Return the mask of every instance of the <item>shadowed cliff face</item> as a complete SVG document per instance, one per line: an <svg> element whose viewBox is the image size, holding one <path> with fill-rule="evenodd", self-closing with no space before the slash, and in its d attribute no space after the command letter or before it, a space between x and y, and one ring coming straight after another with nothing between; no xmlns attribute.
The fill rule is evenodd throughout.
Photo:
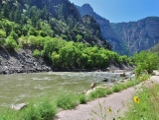
<svg viewBox="0 0 159 120"><path fill-rule="evenodd" d="M113 30L118 37L119 38L124 42L125 42L127 47L131 52L131 53L140 52L142 50L146 50L154 46L158 43L159 43L159 18L157 17L149 17L144 19L143 19L136 22L122 23L115 24L111 24L111 26Z"/></svg>
<svg viewBox="0 0 159 120"><path fill-rule="evenodd" d="M103 37L109 41L112 46L113 50L116 51L121 54L132 54L136 52L140 52L141 50L145 50L150 48L157 44L159 41L159 18L157 17L151 17L140 20L136 22L122 23L110 23L109 21L95 13L93 9L89 4L86 4L81 7L77 6L76 6L82 16L87 15L87 14L93 16L100 26L101 32Z"/></svg>
<svg viewBox="0 0 159 120"><path fill-rule="evenodd" d="M80 13L82 15L80 16L90 15L94 17L94 18L100 26L100 29L103 37L107 40L108 40L112 47L112 49L120 54L124 54L126 50L124 49L126 48L121 46L125 46L123 42L120 42L120 41L117 36L112 29L110 25L110 24L109 20L106 19L102 17L96 13L94 11L92 7L88 4L84 4L82 7L76 6L76 7Z"/></svg>

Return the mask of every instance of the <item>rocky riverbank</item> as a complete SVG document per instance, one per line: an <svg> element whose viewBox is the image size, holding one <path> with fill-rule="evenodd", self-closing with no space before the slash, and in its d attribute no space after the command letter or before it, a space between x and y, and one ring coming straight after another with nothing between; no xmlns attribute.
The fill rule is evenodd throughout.
<svg viewBox="0 0 159 120"><path fill-rule="evenodd" d="M48 65L47 65L45 61L41 58L39 59L32 57L32 51L29 49L22 49L14 51L8 51L5 49L1 47L0 48L0 74L7 74L20 73L24 73L41 72L45 72L50 71L53 69Z"/></svg>
<svg viewBox="0 0 159 120"><path fill-rule="evenodd" d="M65 71L69 72L76 71L76 72L81 71L85 72L86 71L106 71L123 70L130 70L134 69L134 67L127 64L123 64L121 65L112 63L108 68L104 69L70 69L64 68L56 69L58 68L53 68L45 61L41 58L38 58L38 59L32 56L32 50L28 49L22 49L14 51L7 51L5 48L1 47L0 48L0 74L6 74L23 73L27 73L40 72L57 71Z"/></svg>

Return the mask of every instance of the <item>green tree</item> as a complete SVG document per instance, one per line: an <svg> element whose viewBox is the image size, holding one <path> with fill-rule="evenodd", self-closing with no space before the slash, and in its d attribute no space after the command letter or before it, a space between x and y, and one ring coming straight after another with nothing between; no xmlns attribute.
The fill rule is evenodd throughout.
<svg viewBox="0 0 159 120"><path fill-rule="evenodd" d="M78 34L76 37L77 42L81 42L82 38L82 36Z"/></svg>
<svg viewBox="0 0 159 120"><path fill-rule="evenodd" d="M155 53L143 51L142 50L139 54L135 54L134 56L135 60L135 63L137 66L135 70L137 76L138 76L143 73L145 72L149 74L152 74L153 70L157 69L159 61L158 55Z"/></svg>
<svg viewBox="0 0 159 120"><path fill-rule="evenodd" d="M12 50L13 50L18 46L16 42L13 38L13 37L10 36L6 38L8 39L5 40L5 44L4 45L7 49Z"/></svg>

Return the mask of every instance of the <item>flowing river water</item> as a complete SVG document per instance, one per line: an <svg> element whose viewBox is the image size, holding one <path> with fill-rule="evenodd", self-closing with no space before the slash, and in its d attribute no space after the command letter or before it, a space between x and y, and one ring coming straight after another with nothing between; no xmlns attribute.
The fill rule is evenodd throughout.
<svg viewBox="0 0 159 120"><path fill-rule="evenodd" d="M119 73L103 72L50 72L46 73L42 73L24 74L20 74L4 75L0 75L0 102L1 108L2 108L11 104L16 104L24 102L26 102L31 99L34 99L47 94L48 93L55 95L59 92L64 92L62 91L69 92L82 92L90 89L90 85L94 82L101 83L101 81L105 78L109 78L117 80L121 79ZM130 76L130 72L126 72L126 74ZM103 84L107 84L109 83L105 83Z"/></svg>

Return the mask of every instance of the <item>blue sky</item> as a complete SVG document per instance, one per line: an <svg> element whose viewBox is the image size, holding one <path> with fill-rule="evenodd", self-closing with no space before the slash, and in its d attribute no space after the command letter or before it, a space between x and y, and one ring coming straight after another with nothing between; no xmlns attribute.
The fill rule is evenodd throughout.
<svg viewBox="0 0 159 120"><path fill-rule="evenodd" d="M136 21L145 18L149 16L158 16L159 18L159 0L70 0L70 2L75 4L76 5L81 6L86 3L88 3L93 7L94 11L100 15L101 16L107 19L111 22L117 23L118 22L123 22Z"/></svg>

